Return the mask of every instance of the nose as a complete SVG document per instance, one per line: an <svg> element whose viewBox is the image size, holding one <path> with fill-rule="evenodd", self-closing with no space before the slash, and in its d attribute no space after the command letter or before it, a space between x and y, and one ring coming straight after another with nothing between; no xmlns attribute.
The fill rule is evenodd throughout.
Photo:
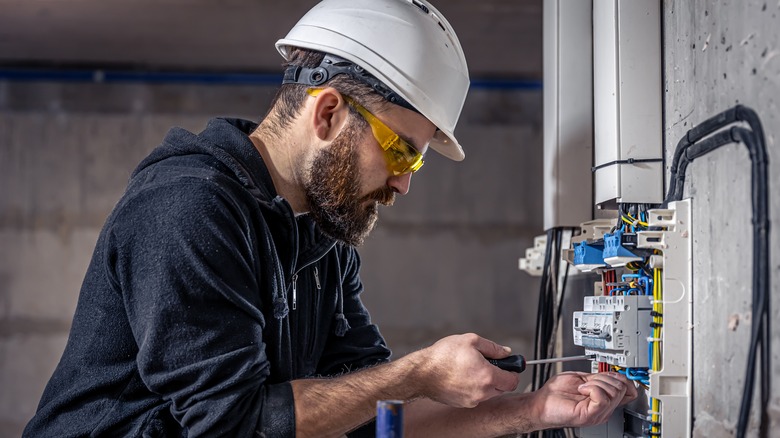
<svg viewBox="0 0 780 438"><path fill-rule="evenodd" d="M397 193L403 195L407 194L410 188L411 180L412 173L409 173L401 175L394 175L389 177L387 183L389 187L393 189Z"/></svg>

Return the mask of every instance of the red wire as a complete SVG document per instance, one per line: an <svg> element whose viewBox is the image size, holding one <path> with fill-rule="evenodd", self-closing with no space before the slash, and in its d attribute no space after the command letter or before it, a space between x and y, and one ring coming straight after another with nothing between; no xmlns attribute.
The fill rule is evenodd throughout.
<svg viewBox="0 0 780 438"><path fill-rule="evenodd" d="M613 294L614 284L616 281L616 275L615 270L608 270L603 272L602 277L604 288L605 295L612 296Z"/></svg>

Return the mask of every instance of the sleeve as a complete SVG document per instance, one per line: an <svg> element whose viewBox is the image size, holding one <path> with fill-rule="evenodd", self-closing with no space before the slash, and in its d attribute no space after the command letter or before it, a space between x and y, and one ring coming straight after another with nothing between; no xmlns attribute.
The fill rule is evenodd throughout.
<svg viewBox="0 0 780 438"><path fill-rule="evenodd" d="M324 354L319 363L319 372L324 375L335 375L382 363L388 362L392 352L387 346L377 326L371 322L370 315L360 298L363 288L359 275L360 265L360 258L354 247L340 244L339 257L341 268L341 285L343 297L344 312L350 327L343 336L336 335L334 331L330 331Z"/></svg>
<svg viewBox="0 0 780 438"><path fill-rule="evenodd" d="M136 360L141 378L148 388L171 402L171 414L188 432L188 436L255 436L258 430L269 436L294 436L294 407L290 383L266 384L270 368L263 340L264 319L261 308L258 274L259 263L252 251L248 214L228 191L211 181L193 178L141 190L117 209L111 232L116 250L113 270L121 291L132 332L139 349Z"/></svg>

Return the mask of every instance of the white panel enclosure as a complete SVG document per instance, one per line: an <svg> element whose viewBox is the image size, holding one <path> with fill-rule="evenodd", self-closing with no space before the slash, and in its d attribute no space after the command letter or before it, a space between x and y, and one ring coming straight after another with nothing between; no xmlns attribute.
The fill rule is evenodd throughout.
<svg viewBox="0 0 780 438"><path fill-rule="evenodd" d="M594 76L595 204L614 203L661 203L663 194L662 134L661 9L659 0L593 0Z"/></svg>
<svg viewBox="0 0 780 438"><path fill-rule="evenodd" d="M543 13L544 17L544 87L543 91L544 105L544 228L548 229L558 226L574 226L592 218L593 205L591 164L593 157L592 0L545 0Z"/></svg>

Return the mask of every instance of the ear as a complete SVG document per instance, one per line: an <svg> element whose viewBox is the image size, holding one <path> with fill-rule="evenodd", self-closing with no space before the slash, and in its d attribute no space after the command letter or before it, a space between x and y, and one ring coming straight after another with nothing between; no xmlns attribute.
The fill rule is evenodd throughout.
<svg viewBox="0 0 780 438"><path fill-rule="evenodd" d="M347 103L339 92L333 88L328 87L322 90L318 95L314 97L313 108L311 115L311 124L313 131L317 138L324 141L332 141L336 138L347 121L349 112L347 107Z"/></svg>

